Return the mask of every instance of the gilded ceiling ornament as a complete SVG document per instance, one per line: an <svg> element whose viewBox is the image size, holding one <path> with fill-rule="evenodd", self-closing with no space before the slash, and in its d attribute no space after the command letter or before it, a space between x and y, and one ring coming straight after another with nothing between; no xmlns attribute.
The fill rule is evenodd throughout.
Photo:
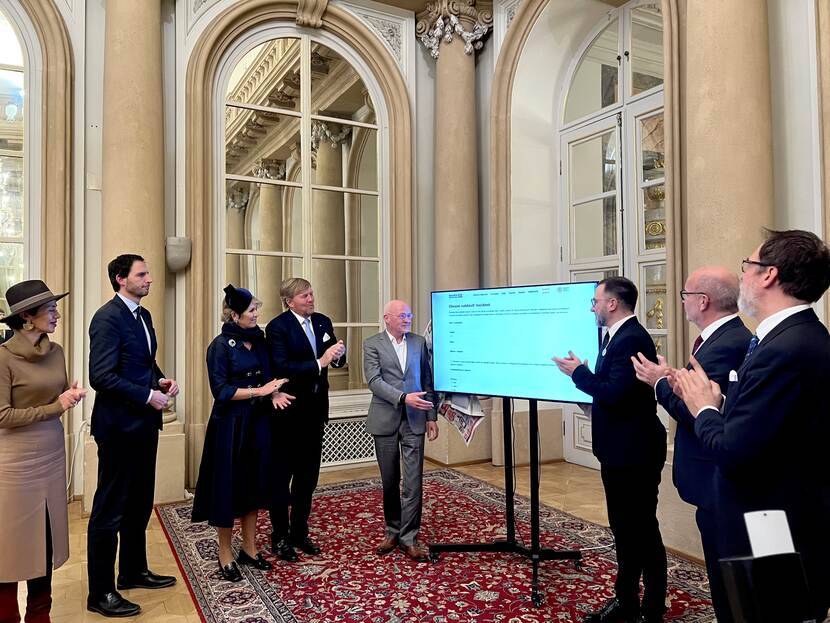
<svg viewBox="0 0 830 623"><path fill-rule="evenodd" d="M475 0L439 0L427 4L426 10L419 14L416 26L416 35L435 60L439 57L440 42L451 43L455 35L459 35L464 42L464 52L469 55L483 47L483 40L493 23L492 5L485 5L482 9L477 8Z"/></svg>

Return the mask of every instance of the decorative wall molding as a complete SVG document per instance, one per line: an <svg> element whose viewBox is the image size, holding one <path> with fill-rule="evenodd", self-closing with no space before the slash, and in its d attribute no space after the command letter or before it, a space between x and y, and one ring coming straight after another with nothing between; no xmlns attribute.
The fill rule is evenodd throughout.
<svg viewBox="0 0 830 623"><path fill-rule="evenodd" d="M494 4L494 16L492 42L494 48L494 58L498 58L501 47L510 25L522 4L523 0L496 0Z"/></svg>
<svg viewBox="0 0 830 623"><path fill-rule="evenodd" d="M298 0L296 18L296 25L314 28L320 28L322 25L322 16L325 12L328 5L328 0Z"/></svg>
<svg viewBox="0 0 830 623"><path fill-rule="evenodd" d="M369 14L358 14L365 19L388 45L398 61L400 62L402 58L402 26L401 22L383 18Z"/></svg>
<svg viewBox="0 0 830 623"><path fill-rule="evenodd" d="M464 52L469 55L483 47L483 40L493 23L492 6L484 4L479 8L474 0L466 0L462 3L454 0L440 0L426 4L426 9L417 15L416 34L421 43L427 48L434 59L439 58L441 42L450 43L457 34L464 42Z"/></svg>

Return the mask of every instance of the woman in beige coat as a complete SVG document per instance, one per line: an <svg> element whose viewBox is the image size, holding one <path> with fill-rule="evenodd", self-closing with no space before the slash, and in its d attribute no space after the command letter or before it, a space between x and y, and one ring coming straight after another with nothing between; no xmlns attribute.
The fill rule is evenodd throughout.
<svg viewBox="0 0 830 623"><path fill-rule="evenodd" d="M40 280L28 280L12 286L5 294L11 313L2 320L14 330L13 336L0 346L0 527L0 623L20 621L17 600L18 581L26 580L28 585L26 623L48 623L51 604L51 573L68 559L68 536L64 436L60 416L79 402L87 392L76 383L68 387L64 354L61 346L50 341L47 334L54 332L59 316L56 302L67 294L54 295Z"/></svg>

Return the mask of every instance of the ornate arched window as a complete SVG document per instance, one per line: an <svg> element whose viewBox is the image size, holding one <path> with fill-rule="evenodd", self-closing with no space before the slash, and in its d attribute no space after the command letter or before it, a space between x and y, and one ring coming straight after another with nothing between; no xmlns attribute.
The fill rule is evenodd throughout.
<svg viewBox="0 0 830 623"><path fill-rule="evenodd" d="M263 302L261 317L263 324L283 310L278 294L281 280L300 275L313 283L317 308L331 317L339 336L345 339L350 355L347 369L329 371L333 391L365 389L361 360L363 339L379 330L381 300L388 289L383 244L386 225L385 160L378 157L387 138L379 121L385 113L379 89L357 55L326 32L306 34L287 26L269 26L250 33L228 52L217 76L217 122L222 127L217 179L221 182L218 221L223 261L217 263L220 283L230 282L251 289Z"/></svg>
<svg viewBox="0 0 830 623"><path fill-rule="evenodd" d="M31 32L31 27L23 10L12 3L5 9L0 9L0 296L11 285L39 273L40 251L36 236L39 222L39 211L30 207L39 204L37 186L34 182L40 170L33 160L36 156L30 137L38 126L39 113L33 103L39 86L30 79L39 63L39 49Z"/></svg>

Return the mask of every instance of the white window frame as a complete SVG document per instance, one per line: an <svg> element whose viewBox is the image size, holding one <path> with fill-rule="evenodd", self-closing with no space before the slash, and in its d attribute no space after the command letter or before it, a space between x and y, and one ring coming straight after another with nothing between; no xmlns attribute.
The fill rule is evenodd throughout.
<svg viewBox="0 0 830 623"><path fill-rule="evenodd" d="M371 98L375 112L378 146L377 150L378 174L377 192L364 193L378 196L379 283L377 307L378 311L377 323L357 323L335 322L335 327L373 326L381 330L383 301L388 300L391 289L390 256L389 153L389 114L382 92L370 69L359 55L333 35L325 31L296 27L285 24L263 24L240 37L219 62L214 82L213 121L212 137L215 168L213 196L211 215L217 225L214 229L214 247L217 251L213 267L215 283L223 283L226 242L225 211L225 124L226 90L233 70L246 53L261 44L277 38L299 38L301 45L301 60L309 56L312 42L320 43L337 53L357 72ZM306 272L311 275L312 257L320 258L321 254L311 254L311 198L314 190L327 187L310 183L303 183L303 259ZM308 146L312 119L325 119L319 115L311 115L310 81L305 62L301 61L301 111L301 143ZM331 411L353 415L356 399L367 408L370 393L368 389L332 391ZM303 168L309 172L311 164L311 151L305 148L301 155ZM217 297L211 297L212 315L219 319L221 304ZM361 344L350 344L349 349L353 353L362 348ZM341 192L350 192L347 188L337 188ZM367 124L354 123L365 128Z"/></svg>
<svg viewBox="0 0 830 623"><path fill-rule="evenodd" d="M18 0L5 0L3 7L4 14L17 33L22 50L24 65L24 135L23 158L24 175L23 188L23 218L24 270L23 279L40 278L42 274L42 104L43 62L41 46L35 29L27 13Z"/></svg>

